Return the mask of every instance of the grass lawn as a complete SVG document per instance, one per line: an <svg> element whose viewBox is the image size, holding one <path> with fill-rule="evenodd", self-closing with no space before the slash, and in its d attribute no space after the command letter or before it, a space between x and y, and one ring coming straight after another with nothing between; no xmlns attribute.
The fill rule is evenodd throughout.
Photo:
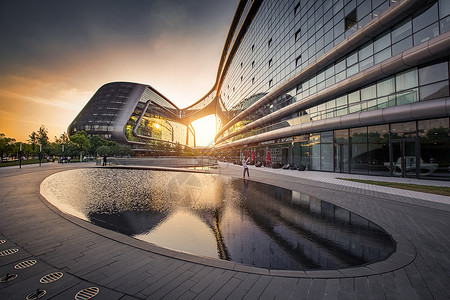
<svg viewBox="0 0 450 300"><path fill-rule="evenodd" d="M450 187L445 187L431 186L411 184L389 182L378 181L366 180L350 179L342 178L338 178L338 179L350 181L363 183L376 185L395 188L403 189L422 192L441 195L448 196L450 196Z"/></svg>
<svg viewBox="0 0 450 300"><path fill-rule="evenodd" d="M2 162L0 163L0 167L15 166L19 166L19 160L15 160L17 161L12 161ZM22 160L22 165L33 164L37 164L39 163L39 159L28 159L26 160ZM79 162L79 159L75 159L77 158L71 160L71 163L78 162ZM42 159L41 162L42 164L47 163L47 159Z"/></svg>
<svg viewBox="0 0 450 300"><path fill-rule="evenodd" d="M15 160L17 161L12 161L2 162L0 163L0 167L13 166L19 166L19 160ZM31 164L37 164L39 163L39 159L28 159L26 160L22 160L22 165ZM47 160L42 158L41 163L47 163Z"/></svg>

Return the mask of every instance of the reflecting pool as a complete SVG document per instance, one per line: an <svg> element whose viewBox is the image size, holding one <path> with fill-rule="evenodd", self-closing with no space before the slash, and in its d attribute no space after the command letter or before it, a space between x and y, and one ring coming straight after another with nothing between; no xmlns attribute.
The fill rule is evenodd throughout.
<svg viewBox="0 0 450 300"><path fill-rule="evenodd" d="M366 264L386 259L395 249L395 242L377 225L360 216L340 207L302 193L251 181L212 174L118 169L77 169L54 174L41 183L41 194L50 202L63 211L102 227L122 233L160 246L203 256L213 257L262 268L292 270L333 269Z"/></svg>

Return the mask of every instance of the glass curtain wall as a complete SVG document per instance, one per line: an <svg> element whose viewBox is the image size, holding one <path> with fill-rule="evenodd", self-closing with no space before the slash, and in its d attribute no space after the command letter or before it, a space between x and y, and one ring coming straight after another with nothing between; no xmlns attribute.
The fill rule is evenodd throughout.
<svg viewBox="0 0 450 300"><path fill-rule="evenodd" d="M296 137L297 141L291 147L292 162L298 165L303 165L312 170L385 176L410 177L445 179L450 179L450 118L445 118L389 124L339 130L310 134L308 141L304 136ZM271 154L275 154L275 151L271 150Z"/></svg>
<svg viewBox="0 0 450 300"><path fill-rule="evenodd" d="M368 174L368 163L367 140L367 127L362 127L360 128L356 128L350 129L351 154L350 167L351 173Z"/></svg>
<svg viewBox="0 0 450 300"><path fill-rule="evenodd" d="M418 136L420 147L420 161L421 165L420 172L420 176L432 178L450 178L450 143L449 120L448 118L443 118L441 119L418 121Z"/></svg>
<svg viewBox="0 0 450 300"><path fill-rule="evenodd" d="M378 175L389 176L389 169L386 167L389 166L389 125L385 124L386 125L368 126L368 140L369 162L369 174L374 175Z"/></svg>

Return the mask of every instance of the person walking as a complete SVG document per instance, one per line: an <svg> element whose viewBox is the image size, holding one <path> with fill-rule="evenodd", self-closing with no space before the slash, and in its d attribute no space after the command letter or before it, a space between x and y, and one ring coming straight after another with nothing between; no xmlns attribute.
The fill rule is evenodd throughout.
<svg viewBox="0 0 450 300"><path fill-rule="evenodd" d="M245 156L242 161L242 164L244 168L243 174L243 178L245 178L245 173L247 172L248 177L250 177L249 175L249 171L247 163L249 162L250 158L249 156L246 160L245 158Z"/></svg>

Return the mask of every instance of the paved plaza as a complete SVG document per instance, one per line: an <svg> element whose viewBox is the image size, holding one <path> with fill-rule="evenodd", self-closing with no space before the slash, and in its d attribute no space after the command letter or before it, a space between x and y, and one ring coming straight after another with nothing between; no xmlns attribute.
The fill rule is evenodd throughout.
<svg viewBox="0 0 450 300"><path fill-rule="evenodd" d="M450 186L450 182L427 181L413 179L389 178L307 171L303 172L250 167L250 180L274 185L294 190L324 200L352 211L376 223L385 229L397 241L397 251L384 261L359 267L325 271L290 271L270 270L240 265L233 262L196 256L159 247L94 225L61 212L46 201L40 194L40 183L51 174L75 168L96 166L90 163L64 164L48 163L40 167L36 165L0 168L0 279L8 274L9 281L0 283L0 299L24 299L32 293L46 294L40 299L73 299L77 293L86 288L99 288L95 299L320 299L450 299L450 197L441 196L345 181L336 178L353 178L383 180L433 185ZM219 163L219 169L210 171L225 176L242 177L242 167L226 163ZM41 278L52 273L64 275L59 279L48 283L40 283ZM14 267L23 261L37 261L34 265L20 270ZM94 294L98 289L90 289ZM18 275L14 280L11 274Z"/></svg>

